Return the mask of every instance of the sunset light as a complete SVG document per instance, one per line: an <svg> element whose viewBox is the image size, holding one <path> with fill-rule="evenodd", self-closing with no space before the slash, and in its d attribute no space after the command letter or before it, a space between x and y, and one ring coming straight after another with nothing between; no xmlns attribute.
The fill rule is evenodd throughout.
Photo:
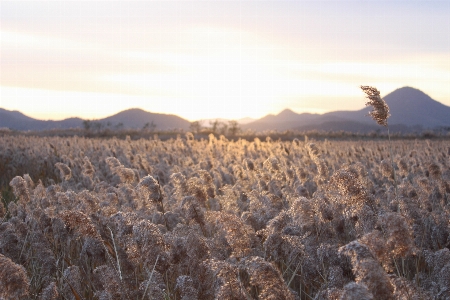
<svg viewBox="0 0 450 300"><path fill-rule="evenodd" d="M0 0L0 300L7 299L148 299L183 300L244 299L248 300L377 299L450 299L450 0L16 0Z"/></svg>
<svg viewBox="0 0 450 300"><path fill-rule="evenodd" d="M71 2L39 1L31 2L5 2L1 4L1 49L0 108L20 111L35 118L60 120L69 117L100 118L134 107L157 113L175 114L190 120L217 118L237 119L247 117L257 118L289 108L297 112L325 112L339 109L354 110L362 107L359 84L373 84L387 93L403 86L412 86L422 89L446 105L450 105L450 48L449 22L450 4L438 1L418 2L390 2L300 1L296 2L258 1L225 2L215 1L179 1L119 2L101 1ZM378 11L380 24L369 19L370 13L366 10ZM423 22L423 26L416 25L415 18Z"/></svg>

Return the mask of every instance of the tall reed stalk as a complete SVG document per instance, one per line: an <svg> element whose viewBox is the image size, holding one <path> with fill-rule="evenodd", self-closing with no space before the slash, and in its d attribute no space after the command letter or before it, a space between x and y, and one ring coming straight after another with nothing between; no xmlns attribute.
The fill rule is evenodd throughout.
<svg viewBox="0 0 450 300"><path fill-rule="evenodd" d="M398 199L397 182L393 158L392 145L390 137L390 133L387 119L390 117L390 111L388 106L384 99L380 98L380 93L375 87L367 86L360 86L360 87L366 95L367 101L365 106L372 106L373 110L369 112L369 116L371 116L378 124L387 128L389 150L390 154L390 158L393 172L394 185L395 191L395 197L397 201Z"/></svg>

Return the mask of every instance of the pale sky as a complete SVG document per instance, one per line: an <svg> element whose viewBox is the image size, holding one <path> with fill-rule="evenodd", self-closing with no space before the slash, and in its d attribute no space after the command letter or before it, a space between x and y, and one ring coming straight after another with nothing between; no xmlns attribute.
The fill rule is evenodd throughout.
<svg viewBox="0 0 450 300"><path fill-rule="evenodd" d="M150 112L176 114L191 121L200 119L219 118L237 119L245 117L257 118L289 108L297 112L325 112L337 110L356 110L364 107L365 98L358 86L372 85L378 88L383 96L404 85L418 88L436 100L450 106L450 1L257 1L52 1L6 1L0 0L0 108L18 110L33 118L58 120L74 116L91 119L103 118L129 108L141 108Z"/></svg>

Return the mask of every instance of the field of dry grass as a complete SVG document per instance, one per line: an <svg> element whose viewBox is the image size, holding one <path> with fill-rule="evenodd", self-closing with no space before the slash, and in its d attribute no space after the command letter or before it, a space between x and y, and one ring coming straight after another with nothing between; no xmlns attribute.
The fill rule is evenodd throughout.
<svg viewBox="0 0 450 300"><path fill-rule="evenodd" d="M310 141L306 139L286 141L256 140L228 141L225 137L196 140L189 134L164 141L153 139L132 140L16 136L3 136L0 143L0 184L2 195L0 206L0 299L253 299L450 299L450 141L396 141L392 142L393 166L387 141Z"/></svg>

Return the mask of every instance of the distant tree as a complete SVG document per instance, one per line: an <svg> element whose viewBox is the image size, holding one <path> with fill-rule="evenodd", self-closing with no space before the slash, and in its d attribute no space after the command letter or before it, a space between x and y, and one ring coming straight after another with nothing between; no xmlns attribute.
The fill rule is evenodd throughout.
<svg viewBox="0 0 450 300"><path fill-rule="evenodd" d="M103 127L103 123L99 122L93 122L92 124L92 128L96 131L100 131Z"/></svg>
<svg viewBox="0 0 450 300"><path fill-rule="evenodd" d="M157 128L157 125L152 121L150 125L150 131L154 132L153 131Z"/></svg>
<svg viewBox="0 0 450 300"><path fill-rule="evenodd" d="M190 123L190 130L196 133L199 133L201 131L202 127L199 121L195 121Z"/></svg>
<svg viewBox="0 0 450 300"><path fill-rule="evenodd" d="M143 127L144 130L150 130L148 131L152 132L156 129L157 125L156 125L153 120L151 123L147 122Z"/></svg>
<svg viewBox="0 0 450 300"><path fill-rule="evenodd" d="M240 130L239 124L236 120L232 120L228 122L228 132L231 134L229 135L235 136Z"/></svg>
<svg viewBox="0 0 450 300"><path fill-rule="evenodd" d="M221 124L220 128L220 132L221 134L226 135L228 130L228 125L224 123L219 123Z"/></svg>
<svg viewBox="0 0 450 300"><path fill-rule="evenodd" d="M83 123L83 128L87 131L89 131L91 129L92 125L91 121L89 120L84 120Z"/></svg>
<svg viewBox="0 0 450 300"><path fill-rule="evenodd" d="M211 126L211 130L213 134L216 134L220 123L217 119L215 121L211 121L209 122Z"/></svg>
<svg viewBox="0 0 450 300"><path fill-rule="evenodd" d="M120 123L119 123L114 127L117 129L123 129L124 125L121 121Z"/></svg>

